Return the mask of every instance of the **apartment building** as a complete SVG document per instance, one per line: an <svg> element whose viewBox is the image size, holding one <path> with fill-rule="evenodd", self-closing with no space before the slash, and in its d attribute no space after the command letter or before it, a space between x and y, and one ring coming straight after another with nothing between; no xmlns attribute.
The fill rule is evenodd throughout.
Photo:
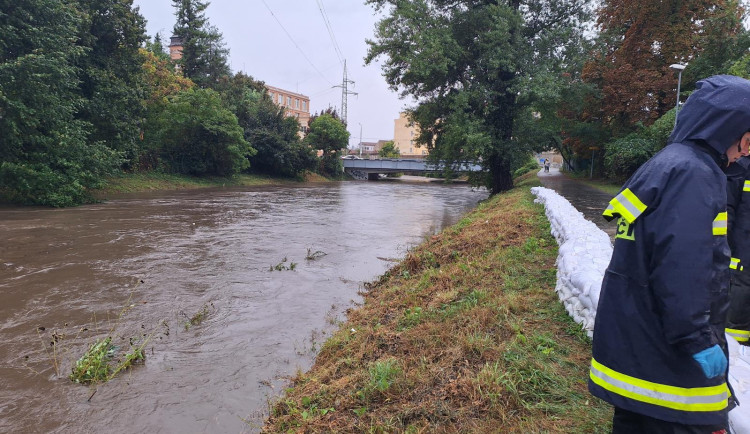
<svg viewBox="0 0 750 434"><path fill-rule="evenodd" d="M304 95L267 85L266 86L267 90L270 97L276 104L285 108L286 115L296 117L300 125L300 129L301 137L305 135L309 126L310 112L310 98Z"/></svg>
<svg viewBox="0 0 750 434"><path fill-rule="evenodd" d="M406 159L421 159L427 156L428 152L427 148L423 146L416 146L415 141L419 133L419 129L408 120L406 113L402 112L394 122L394 144L400 151L401 158Z"/></svg>

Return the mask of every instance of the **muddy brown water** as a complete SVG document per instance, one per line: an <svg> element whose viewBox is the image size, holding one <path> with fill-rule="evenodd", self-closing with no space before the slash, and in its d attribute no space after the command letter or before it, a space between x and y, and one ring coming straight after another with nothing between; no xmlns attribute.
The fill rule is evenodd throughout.
<svg viewBox="0 0 750 434"><path fill-rule="evenodd" d="M68 209L1 207L0 215L0 432L227 433L258 432L268 408L268 399L281 394L288 378L310 366L315 354L347 309L362 300L357 292L387 269L412 246L456 221L488 194L464 185L350 182L337 184L233 190L201 190L124 197L101 204ZM120 349L149 336L146 362L97 387L74 384L67 377L76 361L96 339L111 336ZM189 319L205 311L203 322L187 327ZM313 252L326 253L314 260L304 259ZM281 271L269 270L280 263Z"/></svg>

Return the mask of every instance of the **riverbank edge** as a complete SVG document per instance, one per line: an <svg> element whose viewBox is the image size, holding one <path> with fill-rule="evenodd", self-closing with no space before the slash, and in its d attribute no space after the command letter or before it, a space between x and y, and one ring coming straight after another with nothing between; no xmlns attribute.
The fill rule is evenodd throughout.
<svg viewBox="0 0 750 434"><path fill-rule="evenodd" d="M124 194L161 191L173 191L208 188L227 187L247 187L281 185L289 185L314 183L337 182L311 172L307 172L300 178L285 178L254 174L242 174L232 177L195 177L155 172L145 172L120 175L107 180L105 187L90 192L96 200L107 200Z"/></svg>
<svg viewBox="0 0 750 434"><path fill-rule="evenodd" d="M566 312L555 294L557 246L541 205L535 203L529 187L540 185L535 171L517 180L517 187L509 192L491 197L454 225L409 251L407 257L377 280L366 285L362 305L349 310L347 318L322 347L310 371L297 373L283 396L273 399L262 432L609 432L612 408L587 394L586 386L591 350L590 341Z"/></svg>

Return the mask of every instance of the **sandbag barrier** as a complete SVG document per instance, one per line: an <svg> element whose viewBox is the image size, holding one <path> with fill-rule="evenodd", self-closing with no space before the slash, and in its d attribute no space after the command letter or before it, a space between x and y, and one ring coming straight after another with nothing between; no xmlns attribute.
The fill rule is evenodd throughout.
<svg viewBox="0 0 750 434"><path fill-rule="evenodd" d="M555 290L570 316L584 329L589 337L593 337L594 321L603 277L610 260L613 248L609 236L592 222L585 219L583 215L564 198L551 189L540 187L534 187L530 190L536 197L535 201L545 206L545 213L550 223L551 233L558 242L559 250L557 261L557 281ZM730 429L733 434L750 434L750 347L739 345L733 338L726 336L729 343L729 380L741 405L729 413Z"/></svg>

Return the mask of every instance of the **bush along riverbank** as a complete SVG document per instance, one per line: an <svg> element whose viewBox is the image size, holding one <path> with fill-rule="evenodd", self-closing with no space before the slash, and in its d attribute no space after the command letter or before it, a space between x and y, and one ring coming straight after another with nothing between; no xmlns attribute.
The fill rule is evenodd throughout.
<svg viewBox="0 0 750 434"><path fill-rule="evenodd" d="M409 252L406 258L375 282L367 285L363 306L350 310L346 322L325 342L310 371L298 373L284 395L274 401L262 432L532 432L587 433L610 432L611 408L588 394L586 383L591 352L590 341L563 308L555 292L557 246L541 206L534 203L529 188L539 183L534 172L518 180L516 189L490 198L456 224Z"/></svg>
<svg viewBox="0 0 750 434"><path fill-rule="evenodd" d="M157 172L144 172L142 173L124 174L120 176L108 179L104 188L92 191L92 195L99 200L108 199L123 194L157 191L184 190L189 189L225 187L240 187L274 185L284 185L315 182L329 182L332 181L320 175L307 171L302 178L285 178L256 175L243 174L230 177L195 177Z"/></svg>

